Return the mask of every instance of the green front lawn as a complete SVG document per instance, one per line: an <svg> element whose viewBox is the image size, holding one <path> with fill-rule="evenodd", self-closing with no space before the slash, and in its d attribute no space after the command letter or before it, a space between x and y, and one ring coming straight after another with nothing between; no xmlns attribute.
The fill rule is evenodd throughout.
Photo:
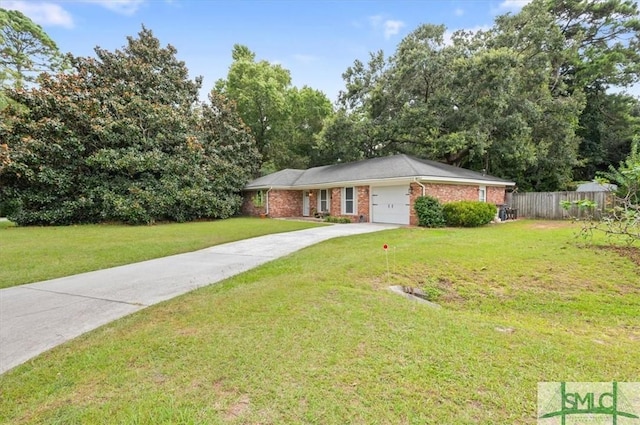
<svg viewBox="0 0 640 425"><path fill-rule="evenodd" d="M9 222L0 222L0 288L7 287L90 271L192 251L223 243L269 234L303 229L319 225L312 222L273 220L263 220L252 218L235 218L227 220L164 224L150 226L96 225L38 227L15 227Z"/></svg>
<svg viewBox="0 0 640 425"><path fill-rule="evenodd" d="M315 424L536 424L536 387L539 381L638 381L640 342L640 267L614 251L576 246L570 223L521 221L476 229L400 229L327 241L223 282L149 308L76 339L0 376L0 423L54 423ZM437 310L405 299L387 290L389 284L420 286L444 307Z"/></svg>

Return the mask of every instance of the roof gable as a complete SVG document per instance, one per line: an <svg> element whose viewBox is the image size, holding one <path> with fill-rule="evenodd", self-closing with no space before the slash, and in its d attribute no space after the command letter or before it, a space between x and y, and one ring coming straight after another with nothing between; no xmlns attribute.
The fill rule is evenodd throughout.
<svg viewBox="0 0 640 425"><path fill-rule="evenodd" d="M284 188L300 188L327 184L395 179L405 179L419 178L426 180L431 179L441 181L460 181L464 182L473 181L495 184L514 185L514 183L478 172L433 161L420 159L402 154L375 158L354 162L316 167L305 170L295 170L287 169L261 177L249 183L245 188L247 190L273 187Z"/></svg>
<svg viewBox="0 0 640 425"><path fill-rule="evenodd" d="M260 188L263 187L285 187L294 186L297 180L306 170L290 169L285 169L283 170L260 177L254 180L247 185L245 189L252 187Z"/></svg>

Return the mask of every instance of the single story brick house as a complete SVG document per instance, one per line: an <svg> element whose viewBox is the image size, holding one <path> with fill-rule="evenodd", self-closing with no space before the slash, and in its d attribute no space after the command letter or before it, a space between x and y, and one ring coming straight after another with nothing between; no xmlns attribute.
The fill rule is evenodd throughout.
<svg viewBox="0 0 640 425"><path fill-rule="evenodd" d="M499 205L504 204L506 187L516 186L514 182L453 166L401 154L347 163L310 168L306 170L286 169L253 180L244 187L243 215L256 216L265 214L275 218L313 216L319 213L339 217L348 217L354 222L366 222L417 225L418 220L413 207L415 200L422 195L433 196L443 203L462 200L478 200Z"/></svg>

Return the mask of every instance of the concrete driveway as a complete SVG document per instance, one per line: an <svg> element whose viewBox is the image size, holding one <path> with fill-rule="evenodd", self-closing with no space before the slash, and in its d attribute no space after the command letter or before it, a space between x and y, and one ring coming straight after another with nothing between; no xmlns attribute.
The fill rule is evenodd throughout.
<svg viewBox="0 0 640 425"><path fill-rule="evenodd" d="M216 246L193 252L166 257L123 266L9 288L0 290L0 374L30 359L47 350L100 326L149 306L201 287L220 281L303 248L331 238L374 232L399 227L394 225L368 224L342 224L264 236Z"/></svg>

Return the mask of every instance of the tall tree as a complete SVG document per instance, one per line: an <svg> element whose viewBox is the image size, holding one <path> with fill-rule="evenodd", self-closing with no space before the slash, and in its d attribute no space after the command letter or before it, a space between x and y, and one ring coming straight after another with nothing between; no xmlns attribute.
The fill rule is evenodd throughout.
<svg viewBox="0 0 640 425"><path fill-rule="evenodd" d="M43 74L38 88L9 90L8 95L28 108L21 110L10 106L3 111L0 121L0 139L6 141L9 156L0 168L0 198L10 201L13 211L11 217L20 224L59 224L113 220L134 223L148 223L159 220L185 221L200 218L224 218L236 213L241 203L239 192L254 171L259 159L252 137L231 106L221 99L212 97L211 104L198 109L198 96L201 80L189 81L187 66L176 58L176 50L171 46L162 47L150 30L143 28L137 38L129 37L125 48L112 52L96 47L96 58L72 58L72 72L55 75Z"/></svg>
<svg viewBox="0 0 640 425"><path fill-rule="evenodd" d="M607 94L607 90L613 86L626 86L638 82L640 77L640 22L637 3L629 0L534 0L517 15L505 15L496 19L494 43L502 46L508 46L526 55L527 62L534 63L545 58L549 64L547 82L557 106L568 99L583 99L582 108L577 111L579 118L570 122L577 122L574 141L568 132L563 139L553 134L548 146L554 148L557 144L554 139L565 140L575 148L567 148L565 152L576 151L576 161L563 165L553 160L541 170L531 170L526 174L530 175L541 172L554 174L559 168L576 167L575 178L591 180L597 171L607 168L607 159L619 161L629 150L611 155L605 151L610 147L615 151L622 146L629 148L629 137L616 133L625 140L620 143L605 142L607 132L600 132L609 127L608 123L628 121L629 114L623 113L616 99ZM603 105L609 102L617 103L609 113L601 113ZM551 153L542 157L546 161L559 156ZM526 69L536 68L533 64Z"/></svg>
<svg viewBox="0 0 640 425"><path fill-rule="evenodd" d="M227 78L218 80L215 85L214 92L221 94L235 101L239 112L243 120L250 128L255 138L257 146L265 161L272 159L271 146L273 142L283 130L283 124L286 119L287 100L286 96L291 84L290 72L277 64L273 64L265 60L256 62L254 53L245 46L235 44L232 53L233 62L230 67Z"/></svg>
<svg viewBox="0 0 640 425"><path fill-rule="evenodd" d="M403 39L394 54L387 58L380 52L372 54L367 65L357 60L343 75L346 87L339 99L342 112L323 133L324 137L340 132L348 137L341 138L353 149L360 149L360 156L376 156L399 152L414 154L460 166L466 166L518 181L522 189L551 190L564 189L571 183L574 168L589 160L578 155L590 151L579 146L587 140L580 133L586 122L580 114L597 97L585 96L585 92L638 82L640 24L637 4L630 0L533 0L519 14L499 16L491 29L476 34L461 32L454 33L450 43L444 43L444 26L422 25ZM320 147L341 156L345 149L328 140L323 140ZM606 143L610 146L621 146L627 143Z"/></svg>
<svg viewBox="0 0 640 425"><path fill-rule="evenodd" d="M543 122L555 122L559 127L566 114L561 115L554 121L542 115L542 103L552 101L549 91L543 83L546 77L543 73L548 60L530 70L522 56L509 48L488 46L489 34L472 35L460 32L454 35L452 45L444 42L445 27L441 26L422 25L402 40L393 56L386 60L382 52L373 53L367 66L358 61L345 72L346 90L340 94L340 102L345 114L356 118L332 122L332 125L346 125L361 126L364 119L369 130L350 140L356 143L355 148L371 146L362 152L365 157L399 152L412 154L460 166L466 166L510 178L516 175L525 175L525 170L540 159L546 152L539 147L546 145L534 137L534 129ZM366 133L372 139L364 144L357 139ZM327 129L325 135L336 133ZM353 132L342 130L346 135ZM564 111L558 107L557 114Z"/></svg>
<svg viewBox="0 0 640 425"><path fill-rule="evenodd" d="M288 168L294 168L303 169L313 165L325 165L313 163L316 152L317 136L322 130L326 119L332 115L333 111L332 105L328 98L320 91L305 86L300 89L293 87L286 92L286 119L278 138L273 140L270 151L275 169Z"/></svg>
<svg viewBox="0 0 640 425"><path fill-rule="evenodd" d="M565 40L565 50L574 51L573 59L560 67L560 74L569 81L570 86L582 87L587 86L602 85L606 86L617 85L627 86L638 81L640 77L640 23L637 0L546 0L546 5L561 30Z"/></svg>
<svg viewBox="0 0 640 425"><path fill-rule="evenodd" d="M0 84L19 88L24 86L25 82L34 82L38 74L45 71L52 72L60 70L63 62L63 58L56 44L46 33L42 28L19 11L0 9Z"/></svg>
<svg viewBox="0 0 640 425"><path fill-rule="evenodd" d="M345 162L351 162L376 156L375 138L372 133L376 131L367 118L357 113L348 113L342 108L326 120L323 129L319 134L311 165L316 166Z"/></svg>
<svg viewBox="0 0 640 425"><path fill-rule="evenodd" d="M239 112L243 120L251 129L263 159L262 173L270 172L285 168L305 168L311 164L315 149L316 137L323 127L323 122L333 111L330 101L323 93L306 86L301 89L292 86L290 72L278 64L273 64L265 60L256 61L255 55L247 46L235 45L232 52L233 62L229 69L227 78L216 81L213 93L221 94L235 101Z"/></svg>
<svg viewBox="0 0 640 425"><path fill-rule="evenodd" d="M580 126L577 133L580 138L579 154L580 164L574 171L575 181L592 180L598 172L608 171L609 166L620 163L630 151L634 135L640 134L640 100L630 95L608 93L601 87L594 86L586 89L586 106L580 117Z"/></svg>

